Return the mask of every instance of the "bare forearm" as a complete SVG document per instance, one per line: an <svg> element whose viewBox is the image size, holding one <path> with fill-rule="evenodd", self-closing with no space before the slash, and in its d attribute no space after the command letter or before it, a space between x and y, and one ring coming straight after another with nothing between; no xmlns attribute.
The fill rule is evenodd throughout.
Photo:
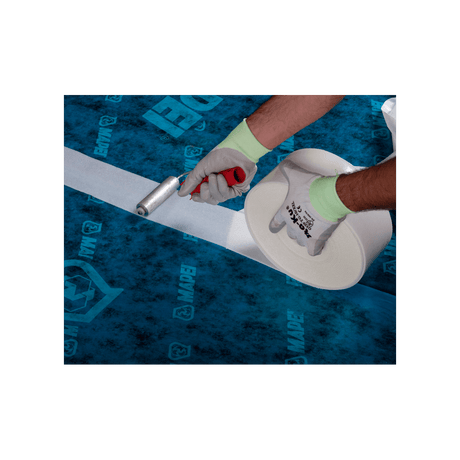
<svg viewBox="0 0 460 460"><path fill-rule="evenodd" d="M337 194L345 206L352 211L357 212L365 210L378 209L396 209L396 157L384 163L349 175L340 175L336 183L336 188Z"/></svg>
<svg viewBox="0 0 460 460"><path fill-rule="evenodd" d="M248 127L260 143L268 149L273 149L290 137L323 116L342 100L344 96L273 96L253 113L247 120Z"/></svg>

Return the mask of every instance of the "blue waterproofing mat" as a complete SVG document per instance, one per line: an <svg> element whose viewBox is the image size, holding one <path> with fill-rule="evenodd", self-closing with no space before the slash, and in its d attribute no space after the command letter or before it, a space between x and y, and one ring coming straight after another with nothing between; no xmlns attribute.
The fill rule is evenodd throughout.
<svg viewBox="0 0 460 460"><path fill-rule="evenodd" d="M64 363L70 364L396 364L396 212L391 212L394 230L392 240L355 287L340 291L320 290L300 283L272 269L218 246L134 215L65 186ZM68 96L64 97L65 119L65 146L112 165L159 182L189 170L245 118L271 96L164 96ZM252 185L256 184L292 151L302 148L320 148L336 154L355 165L370 166L392 153L392 141L380 109L384 101L392 96L348 96L321 119L298 133L261 159ZM244 196L221 204L236 211L244 208Z"/></svg>

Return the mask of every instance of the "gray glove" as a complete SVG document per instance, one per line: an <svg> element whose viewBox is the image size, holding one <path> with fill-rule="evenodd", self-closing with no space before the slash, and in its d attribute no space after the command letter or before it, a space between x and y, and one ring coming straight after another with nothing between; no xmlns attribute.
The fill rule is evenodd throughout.
<svg viewBox="0 0 460 460"><path fill-rule="evenodd" d="M200 193L193 194L192 199L197 202L205 202L209 204L216 205L227 200L241 195L250 189L250 183L256 174L257 168L256 164L239 151L231 148L215 148L203 158L189 174L178 192L179 196L184 197L191 193L203 179L208 176L210 182L201 184ZM217 173L238 166L242 168L246 175L246 180L242 183L229 187L223 175Z"/></svg>
<svg viewBox="0 0 460 460"><path fill-rule="evenodd" d="M296 240L298 244L307 248L308 252L311 256L319 255L322 251L327 240L338 226L345 218L344 217L335 222L328 221L318 214L311 203L309 193L311 183L316 179L323 176L312 173L300 167L289 160L285 160L280 166L280 170L288 181L289 187L286 199L269 224L269 228L272 233L277 233L287 224L287 232L289 237Z"/></svg>

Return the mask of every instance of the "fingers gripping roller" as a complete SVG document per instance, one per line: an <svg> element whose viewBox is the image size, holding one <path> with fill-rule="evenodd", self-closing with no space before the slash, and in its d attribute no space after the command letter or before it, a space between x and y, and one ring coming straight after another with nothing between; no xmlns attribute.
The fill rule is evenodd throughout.
<svg viewBox="0 0 460 460"><path fill-rule="evenodd" d="M234 185L243 183L246 179L246 175L244 171L241 167L235 167L220 172L217 174L221 174L226 180L228 186L230 187ZM209 178L207 175L196 188L191 192L191 196L196 193L200 193L201 188L201 184L209 182Z"/></svg>
<svg viewBox="0 0 460 460"><path fill-rule="evenodd" d="M180 184L179 179L192 171L189 171L177 177L171 176L167 178L136 206L136 211L138 215L146 217L162 204L165 201L176 191ZM218 173L223 175L230 187L236 184L244 182L246 176L243 169L239 167L235 167ZM190 194L200 193L201 184L208 182L209 179L207 175L196 188Z"/></svg>

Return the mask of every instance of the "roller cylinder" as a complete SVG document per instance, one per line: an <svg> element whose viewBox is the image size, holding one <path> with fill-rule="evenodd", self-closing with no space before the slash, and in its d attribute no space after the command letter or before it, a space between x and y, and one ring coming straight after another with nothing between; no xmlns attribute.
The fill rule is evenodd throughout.
<svg viewBox="0 0 460 460"><path fill-rule="evenodd" d="M137 204L137 208L136 212L142 216L146 216L150 214L175 192L179 186L179 180L177 177L169 176L145 198L141 202Z"/></svg>

